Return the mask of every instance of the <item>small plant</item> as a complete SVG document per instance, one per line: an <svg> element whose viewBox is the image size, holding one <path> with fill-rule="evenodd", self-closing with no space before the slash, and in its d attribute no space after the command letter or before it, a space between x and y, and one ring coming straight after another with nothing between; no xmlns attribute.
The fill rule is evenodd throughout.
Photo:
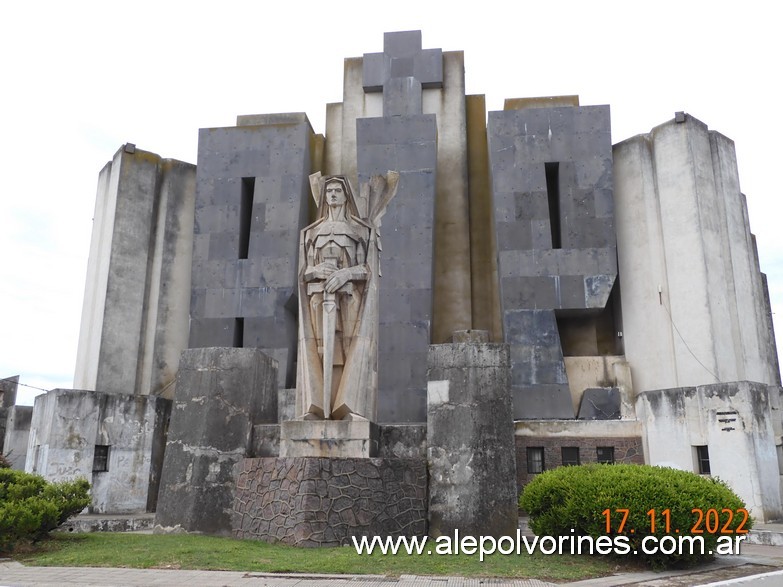
<svg viewBox="0 0 783 587"><path fill-rule="evenodd" d="M563 467L540 474L526 486L519 499L519 506L530 515L530 527L538 535L608 537L615 543L627 544L627 552L614 554L634 554L652 567L690 566L711 559L721 538L741 536L751 528L752 522L742 500L722 481L679 470L643 465L614 464L610 465L591 464L582 466ZM667 544L685 542L683 552L647 554L643 552L643 540L653 535L657 540L648 540L645 544L655 546L665 535ZM691 554L686 538L681 542L682 537L697 537L704 542L704 553L699 547Z"/></svg>
<svg viewBox="0 0 783 587"><path fill-rule="evenodd" d="M71 481L52 483L46 481L40 476L8 468L0 468L0 552L11 551L20 542L38 540L90 504L89 483L83 479Z"/></svg>
<svg viewBox="0 0 783 587"><path fill-rule="evenodd" d="M0 454L0 469L9 469L11 468L11 464L7 457L7 456Z"/></svg>

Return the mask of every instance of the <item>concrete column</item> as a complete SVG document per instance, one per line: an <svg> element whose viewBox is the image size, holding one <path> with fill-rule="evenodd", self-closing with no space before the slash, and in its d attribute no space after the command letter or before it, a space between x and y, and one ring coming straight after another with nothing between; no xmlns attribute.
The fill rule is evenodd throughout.
<svg viewBox="0 0 783 587"><path fill-rule="evenodd" d="M493 221L493 204L490 183L489 159L486 126L486 112L485 99L483 95L466 96L466 106L468 159L470 230L472 329L488 331L490 342L502 342L503 336L498 283L497 246Z"/></svg>
<svg viewBox="0 0 783 587"><path fill-rule="evenodd" d="M460 52L443 52L443 89L425 89L422 94L423 112L436 114L438 147L437 154L437 176L435 210L433 300L432 330L431 339L434 344L450 342L453 331L472 329L470 222L467 147L467 126L465 88L464 53Z"/></svg>
<svg viewBox="0 0 783 587"><path fill-rule="evenodd" d="M748 223L746 205L739 186L733 143L689 115L681 123L670 121L656 128L648 135L635 137L614 146L616 210L618 221L618 259L622 282L622 305L625 351L632 370L635 389L639 391L748 379L775 385L778 381L776 361L771 346L768 313L764 302L765 292Z"/></svg>
<svg viewBox="0 0 783 587"><path fill-rule="evenodd" d="M431 346L428 359L427 457L430 475L429 498L430 536L451 535L457 530L471 536L489 535L493 536L514 535L517 525L517 498L514 435L509 378L510 360L507 344L463 343Z"/></svg>
<svg viewBox="0 0 783 587"><path fill-rule="evenodd" d="M195 166L172 160L125 145L100 173L74 381L76 387L113 393L172 396L179 353L186 347L189 322L189 299L195 184Z"/></svg>

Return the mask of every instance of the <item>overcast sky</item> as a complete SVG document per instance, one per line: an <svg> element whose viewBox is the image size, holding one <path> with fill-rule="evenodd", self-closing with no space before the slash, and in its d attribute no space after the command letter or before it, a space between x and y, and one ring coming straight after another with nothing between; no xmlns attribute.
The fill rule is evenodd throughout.
<svg viewBox="0 0 783 587"><path fill-rule="evenodd" d="M324 132L325 103L341 101L343 58L382 50L384 31L422 29L424 48L465 51L467 93L487 95L488 110L501 110L504 98L578 94L582 105L611 104L613 143L650 130L683 109L736 142L742 191L747 194L751 227L757 238L762 270L768 274L779 342L783 339L783 247L779 141L783 133L779 91L783 36L773 2L630 1L442 2L318 2L294 1L146 2L39 2L24 0L0 5L0 221L0 377L21 374L21 383L45 389L72 386L98 173L125 141L166 157L196 163L198 128L235 125L236 114L306 112L316 132ZM36 390L20 386L19 403L31 403Z"/></svg>

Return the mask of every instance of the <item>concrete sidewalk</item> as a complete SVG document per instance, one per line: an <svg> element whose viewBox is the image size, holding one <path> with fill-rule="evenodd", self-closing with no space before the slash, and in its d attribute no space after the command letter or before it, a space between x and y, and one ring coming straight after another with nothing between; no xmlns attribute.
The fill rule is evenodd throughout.
<svg viewBox="0 0 783 587"><path fill-rule="evenodd" d="M474 587L483 586L506 587L548 587L556 584L537 580L522 580L419 576L405 575L398 578L362 575L285 575L248 572L76 567L29 567L13 561L0 561L0 586L12 586L61 587L71 585L137 587L155 585L199 587L213 586L240 587L391 587ZM764 545L743 545L741 555L720 557L705 567L683 571L625 573L566 584L572 587L616 587L632 585L636 587L670 587L721 586L783 585L783 547Z"/></svg>

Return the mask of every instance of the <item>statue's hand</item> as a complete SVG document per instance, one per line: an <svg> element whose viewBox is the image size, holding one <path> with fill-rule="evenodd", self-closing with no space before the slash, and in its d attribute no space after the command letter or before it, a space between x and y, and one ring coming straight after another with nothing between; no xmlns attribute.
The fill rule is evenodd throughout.
<svg viewBox="0 0 783 587"><path fill-rule="evenodd" d="M312 274L313 278L317 279L326 280L333 274L337 271L336 265L332 262L324 262L315 266L312 270Z"/></svg>
<svg viewBox="0 0 783 587"><path fill-rule="evenodd" d="M325 282L324 288L326 292L333 293L338 290L350 280L351 274L350 268L343 268L332 273Z"/></svg>

